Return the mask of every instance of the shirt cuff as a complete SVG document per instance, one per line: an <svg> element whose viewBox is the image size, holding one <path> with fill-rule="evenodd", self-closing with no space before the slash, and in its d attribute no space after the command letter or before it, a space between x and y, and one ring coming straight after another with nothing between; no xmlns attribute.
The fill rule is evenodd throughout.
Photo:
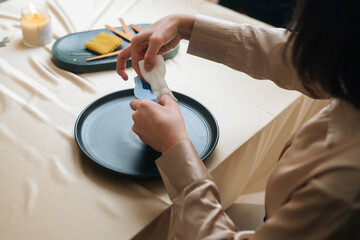
<svg viewBox="0 0 360 240"><path fill-rule="evenodd" d="M191 35L187 53L210 60L220 63L224 62L230 41L234 34L233 32L235 28L235 23L230 22L205 16L201 15L197 15L196 17Z"/></svg>
<svg viewBox="0 0 360 240"><path fill-rule="evenodd" d="M156 164L163 180L166 189L168 193L171 200L172 200L187 186L195 182L202 181L206 179L212 179L210 174L199 157L192 143L188 140L178 143L167 151L159 158L156 160Z"/></svg>

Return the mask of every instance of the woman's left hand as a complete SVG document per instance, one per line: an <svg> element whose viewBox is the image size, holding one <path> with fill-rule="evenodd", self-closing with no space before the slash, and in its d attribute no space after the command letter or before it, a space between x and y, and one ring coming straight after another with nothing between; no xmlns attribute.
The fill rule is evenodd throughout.
<svg viewBox="0 0 360 240"><path fill-rule="evenodd" d="M134 123L132 129L140 138L144 143L149 145L155 150L163 153L179 142L185 140L189 140L185 127L184 121L177 103L168 95L163 95L157 103L150 100L143 100L135 99L130 102L130 107L135 111L132 116Z"/></svg>

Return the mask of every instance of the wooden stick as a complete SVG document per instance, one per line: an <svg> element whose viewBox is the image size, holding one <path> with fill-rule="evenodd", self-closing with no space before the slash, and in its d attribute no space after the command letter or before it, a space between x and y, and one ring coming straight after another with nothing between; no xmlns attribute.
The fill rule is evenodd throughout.
<svg viewBox="0 0 360 240"><path fill-rule="evenodd" d="M126 39L131 42L132 36L130 35L128 35L121 31L108 25L105 25L105 27L113 32L118 35Z"/></svg>
<svg viewBox="0 0 360 240"><path fill-rule="evenodd" d="M69 53L66 55L91 55L91 53Z"/></svg>
<svg viewBox="0 0 360 240"><path fill-rule="evenodd" d="M132 28L137 32L142 32L140 31L144 30L139 27L133 24L130 24L131 28Z"/></svg>
<svg viewBox="0 0 360 240"><path fill-rule="evenodd" d="M129 36L132 36L132 34L130 30L125 23L126 22L122 19L124 18L119 18L119 20L123 29L124 29L125 34Z"/></svg>
<svg viewBox="0 0 360 240"><path fill-rule="evenodd" d="M94 57L86 59L86 61L90 61L94 60L108 57L112 56L117 55L122 51L120 50L118 51L117 51L106 54L101 55Z"/></svg>
<svg viewBox="0 0 360 240"><path fill-rule="evenodd" d="M122 18L119 18L120 21L123 29L124 29L125 33L119 30L108 25L105 25L106 28L126 39L130 41L131 43L132 36L131 32L127 26ZM106 54L105 54L90 58L86 59L86 61L90 61L108 57L112 56L117 55L121 52L121 50L110 53ZM132 28L137 32L141 32L142 30L141 28L133 24L130 24L131 28Z"/></svg>

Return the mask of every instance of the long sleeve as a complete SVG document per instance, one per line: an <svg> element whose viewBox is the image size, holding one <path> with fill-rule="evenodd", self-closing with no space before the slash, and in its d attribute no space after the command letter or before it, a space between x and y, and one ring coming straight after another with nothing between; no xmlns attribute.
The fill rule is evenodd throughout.
<svg viewBox="0 0 360 240"><path fill-rule="evenodd" d="M226 239L244 240L315 239L359 239L360 233L357 227L360 219L360 168L358 144L360 140L359 125L360 115L358 110L344 103L336 108L326 109L317 115L300 129L283 155L281 160L273 170L268 182L265 202L267 211L267 220L262 226L254 231L238 231L234 224L223 211L218 190L211 176L203 164L190 141L183 141L174 146L162 155L156 162L166 189L173 203L172 210L173 239L205 239L209 240ZM297 90L307 94L293 67L287 62L288 54L283 63L283 53L287 38L287 32L282 29L268 29L219 21L202 16L197 16L191 37L188 52L195 55L227 65L259 79L270 79L283 88ZM327 143L328 138L333 140L331 147Z"/></svg>
<svg viewBox="0 0 360 240"><path fill-rule="evenodd" d="M172 208L172 217L173 239L184 240L190 239L195 240L201 239L214 240L222 239L245 240L314 239L327 239L335 234L339 234L337 239L358 239L360 233L350 231L359 218L359 199L356 194L359 190L360 183L359 170L359 164L355 165L346 163L340 167L336 164L321 168L314 178L310 178L306 184L299 187L291 193L289 199L278 208L276 212L259 228L255 231L238 231L231 219L226 215L222 208L218 191L216 186L207 170L199 158L193 146L190 141L183 141L174 146L161 156L156 162L167 191L173 203Z"/></svg>
<svg viewBox="0 0 360 240"><path fill-rule="evenodd" d="M322 92L316 91L316 96L309 93L304 87L294 67L291 63L291 45L286 49L289 33L286 29L278 28L267 28L245 24L238 24L208 17L201 15L197 15L192 32L187 53L226 65L236 70L241 71L257 79L267 79L271 80L280 87L286 89L299 91L313 98L328 98L329 96Z"/></svg>
<svg viewBox="0 0 360 240"><path fill-rule="evenodd" d="M174 239L247 239L252 235L253 231L243 231L239 232L232 221L224 212L221 205L218 190L209 173L198 156L195 149L190 141L183 141L174 146L160 157L156 162L157 165L170 198L173 202L172 208L174 233Z"/></svg>

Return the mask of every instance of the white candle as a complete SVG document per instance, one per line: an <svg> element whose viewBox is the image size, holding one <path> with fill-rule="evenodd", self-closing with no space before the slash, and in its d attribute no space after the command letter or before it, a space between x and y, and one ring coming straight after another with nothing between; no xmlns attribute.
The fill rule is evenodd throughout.
<svg viewBox="0 0 360 240"><path fill-rule="evenodd" d="M39 5L35 5L31 2L30 5L22 9L21 14L21 24L23 36L23 43L28 46L32 47L41 46L51 42L52 38L52 29L51 25L50 16L46 7Z"/></svg>

